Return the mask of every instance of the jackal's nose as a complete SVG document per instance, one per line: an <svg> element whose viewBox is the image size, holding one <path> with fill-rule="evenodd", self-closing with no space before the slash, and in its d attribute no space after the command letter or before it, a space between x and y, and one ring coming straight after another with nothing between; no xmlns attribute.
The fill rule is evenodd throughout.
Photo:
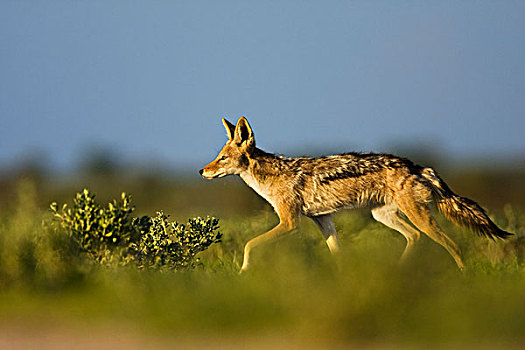
<svg viewBox="0 0 525 350"><path fill-rule="evenodd" d="M199 172L200 175L202 175L204 171L203 169L200 169Z"/></svg>

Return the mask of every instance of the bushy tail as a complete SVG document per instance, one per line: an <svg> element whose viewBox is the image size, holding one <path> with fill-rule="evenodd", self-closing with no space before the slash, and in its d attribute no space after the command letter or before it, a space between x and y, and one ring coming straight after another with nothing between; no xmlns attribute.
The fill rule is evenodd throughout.
<svg viewBox="0 0 525 350"><path fill-rule="evenodd" d="M420 172L424 178L429 181L436 196L436 203L438 208L449 220L458 225L467 227L479 235L494 239L499 238L504 239L513 234L500 229L488 216L484 210L475 202L468 198L459 196L452 191L448 186L436 173L433 168L425 168Z"/></svg>

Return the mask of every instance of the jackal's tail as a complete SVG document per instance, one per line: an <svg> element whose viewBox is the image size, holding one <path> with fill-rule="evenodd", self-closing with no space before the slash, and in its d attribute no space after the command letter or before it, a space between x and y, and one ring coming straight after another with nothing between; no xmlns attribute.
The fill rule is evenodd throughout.
<svg viewBox="0 0 525 350"><path fill-rule="evenodd" d="M458 225L468 227L479 235L494 239L499 238L503 239L513 234L500 229L488 216L484 210L475 202L468 198L459 196L452 191L448 186L436 173L433 168L425 168L421 171L421 175L432 185L432 191L436 194L436 203L438 208L449 220Z"/></svg>

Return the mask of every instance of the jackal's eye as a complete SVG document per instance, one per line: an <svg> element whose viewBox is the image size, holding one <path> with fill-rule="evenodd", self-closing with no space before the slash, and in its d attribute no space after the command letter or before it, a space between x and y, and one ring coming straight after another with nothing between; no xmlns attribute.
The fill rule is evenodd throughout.
<svg viewBox="0 0 525 350"><path fill-rule="evenodd" d="M222 161L226 160L228 157L226 155L222 155L220 159L218 160Z"/></svg>

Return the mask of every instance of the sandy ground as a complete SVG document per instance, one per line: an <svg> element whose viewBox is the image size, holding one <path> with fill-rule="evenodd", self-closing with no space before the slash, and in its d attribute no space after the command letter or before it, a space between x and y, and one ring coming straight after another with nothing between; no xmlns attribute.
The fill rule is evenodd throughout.
<svg viewBox="0 0 525 350"><path fill-rule="evenodd" d="M449 350L460 349L474 349L478 350L499 349L521 349L522 347L516 344L481 344L428 345L402 346L398 344L361 344L357 343L335 344L330 345L309 341L291 340L281 336L243 336L237 337L216 335L212 336L177 336L144 334L141 330L125 329L100 329L71 327L41 324L36 325L10 324L0 324L0 350L93 350L121 350L175 349L224 350L230 349L265 350L281 349L292 350L299 349L303 350L324 349L337 350L344 349L381 350L408 350L425 348L432 350L445 349Z"/></svg>
<svg viewBox="0 0 525 350"><path fill-rule="evenodd" d="M322 349L327 347L311 344L298 344L282 338L260 337L242 337L235 339L231 337L213 336L174 336L162 335L156 336L143 334L142 332L129 329L125 330L104 330L82 329L41 325L37 326L9 325L0 325L0 350L24 350L28 349L43 350L117 350L122 349L131 350L160 349L200 349L204 350L249 349L257 350L268 349ZM330 347L331 350L340 347Z"/></svg>

